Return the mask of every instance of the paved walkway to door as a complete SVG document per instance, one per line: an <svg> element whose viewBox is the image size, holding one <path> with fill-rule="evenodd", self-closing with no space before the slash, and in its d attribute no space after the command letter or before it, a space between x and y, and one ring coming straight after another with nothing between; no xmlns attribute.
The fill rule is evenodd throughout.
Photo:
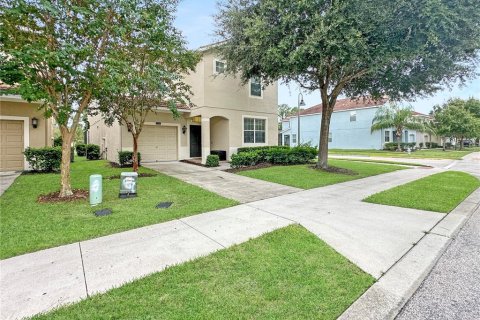
<svg viewBox="0 0 480 320"><path fill-rule="evenodd" d="M155 170L216 193L224 197L236 200L242 203L246 203L270 198L301 191L300 189L260 180L250 178L222 171L215 168L208 168L181 162L158 162L154 163L142 163L142 165Z"/></svg>

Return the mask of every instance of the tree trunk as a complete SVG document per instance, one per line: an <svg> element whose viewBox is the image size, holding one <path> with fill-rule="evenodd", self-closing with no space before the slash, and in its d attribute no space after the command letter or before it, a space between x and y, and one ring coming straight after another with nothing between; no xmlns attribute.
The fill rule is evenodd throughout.
<svg viewBox="0 0 480 320"><path fill-rule="evenodd" d="M463 145L464 137L461 137L460 140L460 145L459 150L463 150Z"/></svg>
<svg viewBox="0 0 480 320"><path fill-rule="evenodd" d="M402 151L401 148L402 132L398 130L396 130L397 144L397 150L398 152Z"/></svg>
<svg viewBox="0 0 480 320"><path fill-rule="evenodd" d="M132 160L133 170L134 172L138 172L139 163L138 162L138 136L134 134L133 135L133 149Z"/></svg>
<svg viewBox="0 0 480 320"><path fill-rule="evenodd" d="M329 128L331 116L331 111L328 105L326 107L325 104L322 108L321 128L320 132L319 143L318 162L317 160L316 168L321 169L328 169L328 154L329 132Z"/></svg>
<svg viewBox="0 0 480 320"><path fill-rule="evenodd" d="M65 197L70 196L73 194L71 186L70 175L71 148L71 144L73 133L68 130L65 126L60 126L60 128L62 139L62 148L61 171L61 187L59 197Z"/></svg>

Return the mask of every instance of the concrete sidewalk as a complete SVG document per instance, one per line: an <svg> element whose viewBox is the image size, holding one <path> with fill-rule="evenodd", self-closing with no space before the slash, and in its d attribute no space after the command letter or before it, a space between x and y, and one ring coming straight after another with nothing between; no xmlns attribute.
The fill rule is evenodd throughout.
<svg viewBox="0 0 480 320"><path fill-rule="evenodd" d="M377 176L299 192L159 224L11 258L0 261L1 319L15 319L46 311L63 304L77 301L95 293L102 292L170 266L202 256L293 223L300 223L367 272L378 278L386 271L430 229L442 218L443 214L362 203L361 199L370 194L438 172L440 169L408 169Z"/></svg>
<svg viewBox="0 0 480 320"><path fill-rule="evenodd" d="M445 159L432 159L410 158L406 158L384 157L368 156L348 155L329 155L329 158L334 159L344 159L346 160L351 159L355 160L382 161L401 162L406 163L419 164L436 168L446 168L457 160Z"/></svg>
<svg viewBox="0 0 480 320"><path fill-rule="evenodd" d="M216 168L209 168L191 164L179 162L158 162L154 163L145 163L141 165L174 177L186 182L203 188L216 193L224 197L236 200L242 203L246 203L297 192L301 191L301 189L265 181L242 176L220 170Z"/></svg>
<svg viewBox="0 0 480 320"><path fill-rule="evenodd" d="M15 180L21 173L22 172L16 171L10 171L6 172L0 172L0 196L13 184Z"/></svg>

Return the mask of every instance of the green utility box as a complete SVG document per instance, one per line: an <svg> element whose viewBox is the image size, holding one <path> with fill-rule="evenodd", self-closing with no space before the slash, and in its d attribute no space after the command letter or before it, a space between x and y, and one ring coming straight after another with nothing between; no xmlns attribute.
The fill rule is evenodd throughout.
<svg viewBox="0 0 480 320"><path fill-rule="evenodd" d="M135 172L123 172L121 173L120 182L120 188L119 197L122 198L127 198L136 197L137 195L137 184L138 174Z"/></svg>
<svg viewBox="0 0 480 320"><path fill-rule="evenodd" d="M102 201L102 176L98 174L94 174L96 175L91 175L89 179L89 193L90 205L94 206L100 204Z"/></svg>

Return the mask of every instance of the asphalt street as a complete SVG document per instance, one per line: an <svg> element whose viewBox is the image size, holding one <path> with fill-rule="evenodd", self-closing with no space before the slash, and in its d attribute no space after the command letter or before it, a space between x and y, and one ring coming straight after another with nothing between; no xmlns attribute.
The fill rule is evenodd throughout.
<svg viewBox="0 0 480 320"><path fill-rule="evenodd" d="M480 208L477 209L447 249L420 287L407 303L397 317L398 320L431 319L443 320L449 319L475 320L480 319Z"/></svg>

